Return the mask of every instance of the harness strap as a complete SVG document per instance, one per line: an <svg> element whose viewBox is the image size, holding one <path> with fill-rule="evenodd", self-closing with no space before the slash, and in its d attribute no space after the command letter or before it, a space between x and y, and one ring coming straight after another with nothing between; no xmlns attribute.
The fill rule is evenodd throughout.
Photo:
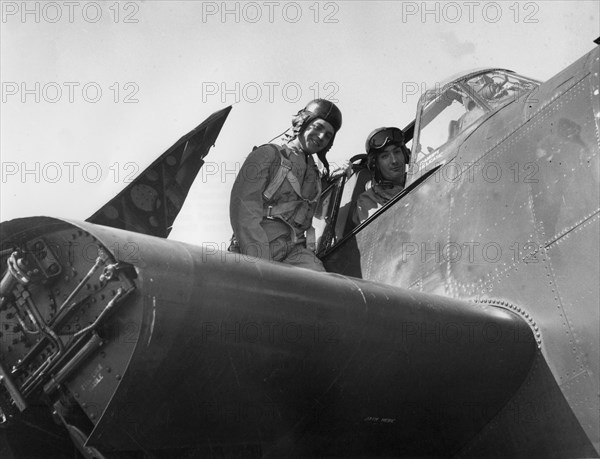
<svg viewBox="0 0 600 459"><path fill-rule="evenodd" d="M286 178L292 187L295 193L300 197L304 199L301 192L301 188L299 182L297 178L292 172L291 170L288 170ZM307 166L308 168L308 163Z"/></svg>
<svg viewBox="0 0 600 459"><path fill-rule="evenodd" d="M270 205L264 208L263 209L263 217L269 218L280 217L281 215L294 210L298 207L297 206L305 201L289 201L274 205Z"/></svg>
<svg viewBox="0 0 600 459"><path fill-rule="evenodd" d="M318 191L314 199L310 200L304 198L298 178L292 173L292 163L284 154L283 150L274 145L271 144L272 147L277 149L280 155L280 165L270 182L263 193L264 199L268 201L273 197L275 193L281 186L286 178L287 179L295 193L303 200L310 203L314 203L318 200L321 193L320 181L317 184ZM312 166L312 161L307 158L307 168Z"/></svg>
<svg viewBox="0 0 600 459"><path fill-rule="evenodd" d="M287 157L283 149L272 144L268 144L279 152L280 156L280 165L270 182L263 193L263 198L267 201L271 200L274 195L286 179L300 200L290 201L267 206L263 208L263 217L272 220L278 220L286 224L290 230L290 236L293 244L296 244L298 240L294 226L288 221L281 216L295 210L304 203L311 204L317 202L321 195L322 190L320 180L316 180L317 192L314 198L311 200L304 198L299 181L292 171L292 163ZM307 239L306 237L307 246L314 251L315 243L315 230L312 226L306 231ZM315 166L312 158L307 157L307 168Z"/></svg>
<svg viewBox="0 0 600 459"><path fill-rule="evenodd" d="M280 165L271 181L263 193L264 200L270 200L278 189L279 189L283 182L291 171L292 164L290 160L284 156L282 152L277 146L270 144L270 146L274 148L279 152L280 156Z"/></svg>
<svg viewBox="0 0 600 459"><path fill-rule="evenodd" d="M269 206L263 209L263 215L265 219L271 220L275 220L279 221L283 223L289 228L289 232L292 243L295 244L297 243L296 229L291 225L291 223L284 219L279 212L284 212L295 209L295 207L299 201L283 203L276 206ZM293 203L293 206L289 205Z"/></svg>

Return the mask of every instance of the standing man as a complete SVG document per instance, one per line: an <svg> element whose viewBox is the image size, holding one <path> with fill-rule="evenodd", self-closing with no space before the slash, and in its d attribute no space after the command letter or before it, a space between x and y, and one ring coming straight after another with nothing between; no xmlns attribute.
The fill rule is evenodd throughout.
<svg viewBox="0 0 600 459"><path fill-rule="evenodd" d="M256 257L320 271L325 271L321 262L309 247L315 241L310 241L313 215L321 193L321 175L311 155L316 154L325 168L324 179L329 173L329 165L326 156L342 123L342 115L337 106L331 102L323 99L315 99L293 117L291 132L281 145L265 144L253 150L244 162L233 186L230 203L230 218L234 233L232 250Z"/></svg>
<svg viewBox="0 0 600 459"><path fill-rule="evenodd" d="M410 161L411 152L405 145L403 132L397 127L383 127L374 130L369 134L365 146L367 154L367 165L373 176L371 188L363 192L358 198L354 218L355 223L361 223L378 209L403 190L406 182L406 168Z"/></svg>

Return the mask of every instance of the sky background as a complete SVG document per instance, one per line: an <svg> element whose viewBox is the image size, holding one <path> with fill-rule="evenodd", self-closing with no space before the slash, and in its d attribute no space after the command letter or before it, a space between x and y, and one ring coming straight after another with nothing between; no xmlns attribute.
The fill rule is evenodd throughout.
<svg viewBox="0 0 600 459"><path fill-rule="evenodd" d="M177 140L214 112L233 103L233 110L192 189L169 238L196 244L225 244L231 234L228 212L230 190L239 167L253 146L265 143L290 126L291 116L317 96L336 101L343 114L343 125L328 156L334 164L363 151L365 138L372 129L386 125L406 126L413 118L420 93L450 78L480 67L502 67L544 81L593 48L593 40L600 35L600 1L405 2L393 1L278 2L131 1L127 2L2 2L0 73L2 96L0 115L0 159L2 164L0 220L39 215L85 220Z"/></svg>

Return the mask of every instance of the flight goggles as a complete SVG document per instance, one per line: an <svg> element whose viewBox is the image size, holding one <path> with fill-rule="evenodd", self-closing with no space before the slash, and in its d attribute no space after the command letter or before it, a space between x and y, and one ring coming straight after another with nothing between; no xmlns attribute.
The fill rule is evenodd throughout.
<svg viewBox="0 0 600 459"><path fill-rule="evenodd" d="M404 145L404 133L398 128L392 127L390 128L381 128L374 131L368 138L366 148L367 152L370 152L372 150L378 150L382 149L389 144L395 144Z"/></svg>

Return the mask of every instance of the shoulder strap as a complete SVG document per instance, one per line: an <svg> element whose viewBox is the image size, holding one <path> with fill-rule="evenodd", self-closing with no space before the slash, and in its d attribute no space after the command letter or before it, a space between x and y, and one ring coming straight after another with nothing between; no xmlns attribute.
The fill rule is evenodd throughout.
<svg viewBox="0 0 600 459"><path fill-rule="evenodd" d="M286 176L288 181L292 187L295 193L301 198L303 198L300 185L298 180L291 170L288 170L288 172Z"/></svg>
<svg viewBox="0 0 600 459"><path fill-rule="evenodd" d="M286 156L283 150L272 144L268 144L277 150L280 156L280 165L274 176L263 193L264 199L268 201L272 198L275 193L281 186L284 180L287 178L295 192L298 196L302 197L300 186L298 180L291 171L292 163Z"/></svg>

